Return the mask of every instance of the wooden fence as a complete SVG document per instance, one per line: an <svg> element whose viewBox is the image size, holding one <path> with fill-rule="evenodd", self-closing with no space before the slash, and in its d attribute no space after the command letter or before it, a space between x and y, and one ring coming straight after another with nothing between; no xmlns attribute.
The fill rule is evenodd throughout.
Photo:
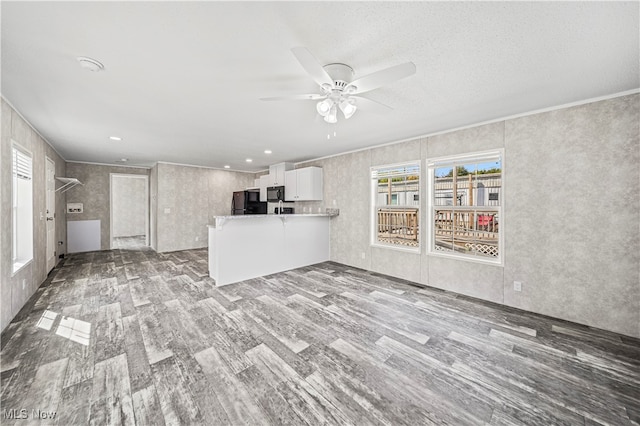
<svg viewBox="0 0 640 426"><path fill-rule="evenodd" d="M419 233L419 229L418 208L378 208L377 213L377 230L378 240L400 245L417 246Z"/></svg>

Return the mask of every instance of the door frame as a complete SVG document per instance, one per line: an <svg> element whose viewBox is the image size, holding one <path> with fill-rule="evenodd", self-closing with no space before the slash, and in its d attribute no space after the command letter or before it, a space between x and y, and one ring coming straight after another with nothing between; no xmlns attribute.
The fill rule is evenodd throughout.
<svg viewBox="0 0 640 426"><path fill-rule="evenodd" d="M113 178L128 178L145 179L145 246L149 246L150 227L149 226L150 211L149 204L149 176L141 174L111 173L110 174L110 187L109 192L110 196L109 200L110 210L109 222L110 230L110 238L109 245L110 249L114 249L113 222Z"/></svg>

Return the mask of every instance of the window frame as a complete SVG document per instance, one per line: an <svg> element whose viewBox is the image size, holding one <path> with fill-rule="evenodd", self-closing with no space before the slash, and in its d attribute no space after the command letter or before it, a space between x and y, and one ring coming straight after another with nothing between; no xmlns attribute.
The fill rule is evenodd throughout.
<svg viewBox="0 0 640 426"><path fill-rule="evenodd" d="M398 163L386 164L371 166L369 171L370 189L370 246L373 247L389 249L417 254L421 254L423 245L422 241L423 237L422 209L423 189L423 174L422 161L418 159L411 161L406 161ZM378 179L373 179L373 172L380 170L408 166L416 166L418 169L418 204L410 207L418 209L416 214L418 223L417 230L418 230L417 247L406 246L388 243L379 242L377 236L377 208L381 206L377 203L377 187ZM402 206L390 204L387 205L401 210Z"/></svg>
<svg viewBox="0 0 640 426"><path fill-rule="evenodd" d="M11 145L11 231L11 265L12 277L16 275L33 261L34 257L34 202L33 198L34 194L34 168L33 153L23 146L12 140ZM18 258L18 253L20 249L18 245L19 241L18 234L20 232L18 228L25 219L19 219L17 213L19 206L18 198L19 194L15 166L16 164L15 155L21 155L28 157L29 161L30 171L29 169L30 214L26 221L28 224L29 234L29 238L25 241L28 245L29 256Z"/></svg>
<svg viewBox="0 0 640 426"><path fill-rule="evenodd" d="M461 154L427 158L425 163L427 194L426 218L425 222L429 227L426 233L427 242L426 251L429 256L441 257L504 267L504 254L505 250L504 241L505 218L504 211L505 177L505 160L504 149L494 149L485 151L472 152ZM435 249L435 233L436 229L434 225L436 210L455 210L462 211L491 210L495 211L499 218L498 237L498 256L493 258L454 252L439 251ZM444 167L458 167L460 163L483 162L489 161L499 157L501 170L500 177L500 197L498 206L457 206L454 202L450 205L435 205L435 170Z"/></svg>

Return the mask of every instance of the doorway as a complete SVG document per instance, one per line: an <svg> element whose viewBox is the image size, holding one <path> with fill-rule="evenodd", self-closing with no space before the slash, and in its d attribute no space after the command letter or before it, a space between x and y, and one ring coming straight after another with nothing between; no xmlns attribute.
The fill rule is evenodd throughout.
<svg viewBox="0 0 640 426"><path fill-rule="evenodd" d="M110 173L110 249L137 249L149 246L149 181L147 175L122 174Z"/></svg>
<svg viewBox="0 0 640 426"><path fill-rule="evenodd" d="M55 195L55 164L53 160L48 157L45 157L46 195L46 268L48 273L56 266L56 241L55 220L56 216Z"/></svg>

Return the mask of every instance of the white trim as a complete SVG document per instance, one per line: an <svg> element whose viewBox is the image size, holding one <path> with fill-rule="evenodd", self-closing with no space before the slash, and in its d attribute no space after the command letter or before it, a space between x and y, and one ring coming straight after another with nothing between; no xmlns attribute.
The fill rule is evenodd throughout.
<svg viewBox="0 0 640 426"><path fill-rule="evenodd" d="M422 160L418 159L411 161L405 161L398 163L374 165L369 167L370 195L370 222L369 226L370 238L370 247L389 249L417 254L421 254L423 245L423 231L424 223L422 222L423 188L422 180L423 174ZM409 165L417 165L419 174L418 189L419 202L417 206L418 210L418 247L402 246L382 243L378 242L376 237L377 233L377 223L376 210L378 206L377 201L377 180L373 176L373 169L390 169L396 167L403 167Z"/></svg>
<svg viewBox="0 0 640 426"><path fill-rule="evenodd" d="M119 177L139 179L144 179L146 183L145 188L145 245L149 247L150 237L150 208L149 185L149 175L136 174L110 173L109 203L110 213L109 219L110 235L109 247L112 251L114 249L113 244L114 239L113 232L113 181L114 177Z"/></svg>
<svg viewBox="0 0 640 426"><path fill-rule="evenodd" d="M34 221L36 216L35 212L33 199L34 195L34 157L33 152L14 140L10 138L11 144L11 211L12 209L11 218L11 277L13 277L34 261L35 257L34 231L35 231ZM31 187L31 256L22 264L22 258L19 262L16 255L15 227L16 225L13 220L14 214L14 199L15 195L14 190L14 174L13 151L14 149L29 157L31 169L31 178L29 179ZM16 264L20 264L20 265L16 270Z"/></svg>
<svg viewBox="0 0 640 426"><path fill-rule="evenodd" d="M217 167L207 166L195 165L179 163L170 162L162 161L158 161L154 164L163 164L179 166L200 168L216 170L225 171L229 171L241 173L255 174L260 172L249 171L246 171L234 169L229 169Z"/></svg>
<svg viewBox="0 0 640 426"><path fill-rule="evenodd" d="M70 160L66 160L65 159L66 163L87 164L92 165L96 165L108 167L122 167L126 168L143 169L149 170L152 168L148 166L138 166L130 165L114 164L104 163L92 162L80 161Z"/></svg>
<svg viewBox="0 0 640 426"><path fill-rule="evenodd" d="M384 244L376 242L372 242L370 245L370 248L374 248L389 249L402 252L416 254L422 254L421 246L415 247L396 245L390 244ZM420 234L420 240L422 238Z"/></svg>
<svg viewBox="0 0 640 426"><path fill-rule="evenodd" d="M426 251L427 256L443 257L447 258L492 265L501 267L505 267L505 259L504 255L505 251L504 241L505 219L505 207L504 203L505 197L505 153L504 147L490 150L465 153L448 156L442 156L425 159L425 167L427 175L427 186L426 188L428 195L426 202L426 217L425 224L429 225L429 231L426 236L427 240ZM451 254L447 252L439 252L433 249L435 240L433 227L434 199L434 172L440 160L444 164L448 159L452 162L462 162L466 160L474 161L498 156L501 160L501 189L502 195L500 200L500 204L497 208L500 216L499 237L499 246L498 257L495 259L466 255L462 253ZM469 210L482 209L482 207L464 206L460 210ZM497 207L486 207L489 209L494 209Z"/></svg>

